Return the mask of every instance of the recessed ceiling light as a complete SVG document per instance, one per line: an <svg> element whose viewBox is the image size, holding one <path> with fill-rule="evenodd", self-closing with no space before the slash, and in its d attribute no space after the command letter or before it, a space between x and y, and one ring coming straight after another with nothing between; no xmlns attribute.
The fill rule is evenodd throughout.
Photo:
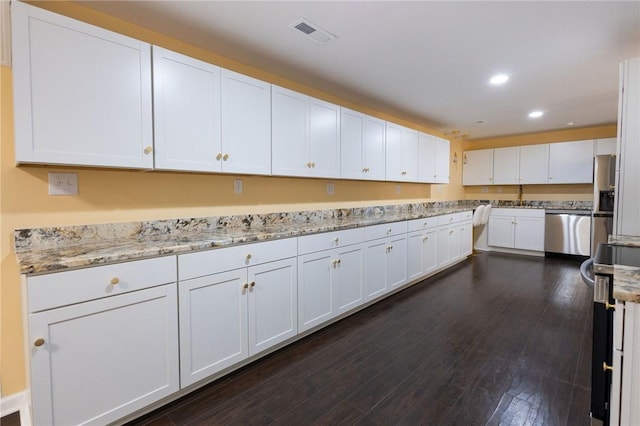
<svg viewBox="0 0 640 426"><path fill-rule="evenodd" d="M574 122L569 122L565 125L569 126L573 126L574 124Z"/></svg>
<svg viewBox="0 0 640 426"><path fill-rule="evenodd" d="M530 118L538 118L542 116L543 114L543 112L541 111L533 111L527 116Z"/></svg>
<svg viewBox="0 0 640 426"><path fill-rule="evenodd" d="M509 75L505 74L497 74L490 79L490 83L493 85L500 85L506 83L509 79Z"/></svg>

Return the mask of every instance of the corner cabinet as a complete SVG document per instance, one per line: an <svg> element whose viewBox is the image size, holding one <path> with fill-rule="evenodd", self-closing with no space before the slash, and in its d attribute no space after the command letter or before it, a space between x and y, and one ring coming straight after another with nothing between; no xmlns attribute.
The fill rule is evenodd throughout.
<svg viewBox="0 0 640 426"><path fill-rule="evenodd" d="M178 359L178 329L175 256L153 259L25 278L28 310L28 337L33 423L42 425L105 424L113 422L179 390Z"/></svg>
<svg viewBox="0 0 640 426"><path fill-rule="evenodd" d="M297 292L296 239L280 240L192 253L178 256L179 278L181 384L183 388L297 335Z"/></svg>
<svg viewBox="0 0 640 426"><path fill-rule="evenodd" d="M482 149L484 150L465 151L462 158L463 168L463 185L493 185L494 167L494 149Z"/></svg>
<svg viewBox="0 0 640 426"><path fill-rule="evenodd" d="M336 178L340 177L340 107L336 105L287 89L272 85L272 148L271 152L272 170L273 175L290 176Z"/></svg>
<svg viewBox="0 0 640 426"><path fill-rule="evenodd" d="M149 44L20 2L12 2L14 104L16 120L15 129L16 159L18 163L33 163L151 169L153 164L151 49Z"/></svg>

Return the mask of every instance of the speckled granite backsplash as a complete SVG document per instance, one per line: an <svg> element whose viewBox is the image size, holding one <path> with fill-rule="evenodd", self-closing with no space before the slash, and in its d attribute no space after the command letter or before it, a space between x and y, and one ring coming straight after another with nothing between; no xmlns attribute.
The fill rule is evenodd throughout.
<svg viewBox="0 0 640 426"><path fill-rule="evenodd" d="M475 208L482 201L465 200L463 201L451 201L352 208L276 213L176 219L104 224L83 225L20 229L16 230L14 236L16 252L48 249L61 246L90 244L101 241L127 240L135 237L158 238L170 238L180 235L224 229L267 227L271 225L297 224L327 221L342 218L408 215L424 212L460 208Z"/></svg>

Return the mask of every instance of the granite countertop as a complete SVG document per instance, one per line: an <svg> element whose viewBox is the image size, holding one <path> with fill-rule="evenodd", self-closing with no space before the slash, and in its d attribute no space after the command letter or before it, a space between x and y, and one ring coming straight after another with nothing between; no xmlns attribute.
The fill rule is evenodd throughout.
<svg viewBox="0 0 640 426"><path fill-rule="evenodd" d="M117 224L87 225L67 227L24 229L15 231L16 256L21 274L36 274L140 259L157 256L181 253L247 243L302 236L317 233L349 229L378 224L429 217L471 210L476 203L465 205L438 205L425 208L373 209L362 212L353 210L302 212L290 214L285 213L228 217L165 220Z"/></svg>
<svg viewBox="0 0 640 426"><path fill-rule="evenodd" d="M640 267L634 266L616 264L613 269L614 279L614 299L622 301L636 303L640 303ZM640 236L611 235L609 238L609 244L632 247L637 247L640 251Z"/></svg>

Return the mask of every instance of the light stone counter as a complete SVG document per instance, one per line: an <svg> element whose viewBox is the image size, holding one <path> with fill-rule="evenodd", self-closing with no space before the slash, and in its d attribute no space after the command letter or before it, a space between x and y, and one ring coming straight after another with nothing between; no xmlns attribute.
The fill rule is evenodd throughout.
<svg viewBox="0 0 640 426"><path fill-rule="evenodd" d="M614 298L617 300L636 303L640 303L640 267L625 265L614 265ZM609 235L609 244L624 246L635 247L640 251L640 236Z"/></svg>
<svg viewBox="0 0 640 426"><path fill-rule="evenodd" d="M472 201L457 202L442 202L361 208L253 215L179 219L123 223L24 229L16 230L14 235L16 256L21 274L35 274L139 259L254 242L301 236L316 233L348 229L378 224L428 217L474 209L480 202Z"/></svg>

